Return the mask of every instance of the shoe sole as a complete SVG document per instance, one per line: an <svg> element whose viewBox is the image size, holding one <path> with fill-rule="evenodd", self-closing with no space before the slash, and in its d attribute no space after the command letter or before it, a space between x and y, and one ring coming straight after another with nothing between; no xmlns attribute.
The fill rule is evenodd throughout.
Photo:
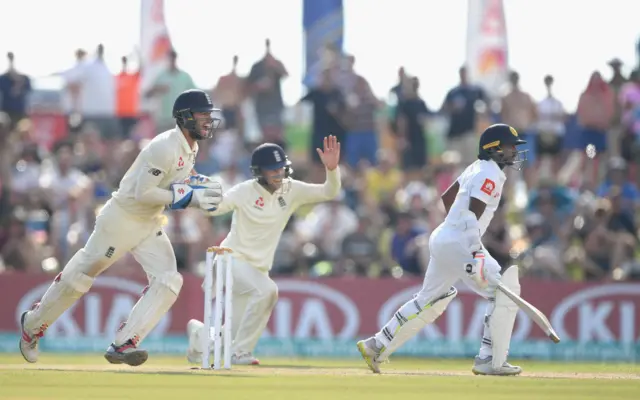
<svg viewBox="0 0 640 400"><path fill-rule="evenodd" d="M126 364L130 366L137 366L141 365L147 361L148 357L148 352L141 350L136 351L124 354L122 353L105 353L104 357L109 363L114 364Z"/></svg>
<svg viewBox="0 0 640 400"><path fill-rule="evenodd" d="M28 311L26 311L22 313L21 318L21 337L19 343L19 349L21 354L25 360L26 361L30 363L35 363L38 361L36 360L29 360L24 353L20 344L22 343L22 336L24 329L24 320Z"/></svg>
<svg viewBox="0 0 640 400"><path fill-rule="evenodd" d="M380 370L374 367L370 356L367 355L366 350L366 349L363 342L358 342L357 345L359 351L362 357L365 361L373 373L380 373Z"/></svg>
<svg viewBox="0 0 640 400"><path fill-rule="evenodd" d="M491 376L514 376L519 375L522 371L515 372L511 373L487 373L479 371L474 368L473 367L472 371L474 375Z"/></svg>

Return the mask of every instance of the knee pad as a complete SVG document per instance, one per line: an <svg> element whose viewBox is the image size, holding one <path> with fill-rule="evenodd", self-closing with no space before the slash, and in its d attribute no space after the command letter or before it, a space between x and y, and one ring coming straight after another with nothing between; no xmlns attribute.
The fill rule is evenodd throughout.
<svg viewBox="0 0 640 400"><path fill-rule="evenodd" d="M153 277L150 281L150 287L155 283L164 285L176 295L180 293L183 283L183 278L181 274L176 271L172 271L168 272L165 272Z"/></svg>
<svg viewBox="0 0 640 400"><path fill-rule="evenodd" d="M67 268L60 273L56 278L55 282L62 284L70 288L75 291L83 294L89 291L93 283L95 278L88 275L73 268L71 269Z"/></svg>
<svg viewBox="0 0 640 400"><path fill-rule="evenodd" d="M495 303L491 315L488 315L488 322L491 335L491 343L494 368L500 368L506 360L510 344L511 337L518 310L518 306L510 299L497 289L495 296ZM517 266L510 266L503 274L501 280L504 285L515 293L520 295L520 286Z"/></svg>

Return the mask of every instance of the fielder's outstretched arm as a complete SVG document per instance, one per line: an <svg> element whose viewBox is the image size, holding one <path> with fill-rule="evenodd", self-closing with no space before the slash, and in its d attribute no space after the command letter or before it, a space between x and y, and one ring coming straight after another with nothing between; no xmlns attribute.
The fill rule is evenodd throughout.
<svg viewBox="0 0 640 400"><path fill-rule="evenodd" d="M299 181L292 181L292 190L296 204L301 205L317 202L327 201L337 197L340 192L341 186L341 177L339 167L337 167L333 170L326 169L326 181L322 184L311 184Z"/></svg>

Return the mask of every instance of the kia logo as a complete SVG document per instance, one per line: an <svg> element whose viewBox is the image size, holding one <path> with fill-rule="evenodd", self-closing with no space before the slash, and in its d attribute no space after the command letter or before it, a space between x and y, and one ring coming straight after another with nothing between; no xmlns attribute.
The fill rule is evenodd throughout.
<svg viewBox="0 0 640 400"><path fill-rule="evenodd" d="M608 317L615 314L619 317L620 342L635 343L637 332L636 311L635 306L639 303L617 301L613 298L628 296L640 296L640 284L622 283L620 284L610 284L583 289L568 296L556 306L551 315L551 322L559 336L563 338L577 340L581 342L594 341L607 342L616 340L607 323ZM573 338L567 331L565 327L566 315L576 308L578 321L577 325L577 337ZM595 305L593 300L609 297L608 301L604 301ZM614 310L615 302L619 302L618 310Z"/></svg>
<svg viewBox="0 0 640 400"><path fill-rule="evenodd" d="M360 322L359 310L353 301L347 296L339 291L324 285L318 283L305 281L289 280L276 280L277 287L281 294L292 293L304 294L306 298L302 301L307 303L318 298L328 303L333 305L343 314L344 320L344 324L339 331L333 333L333 338L351 339L357 336ZM276 315L276 326L279 321ZM299 319L305 319L304 314ZM325 322L329 319L322 318ZM280 299L281 302L286 299Z"/></svg>

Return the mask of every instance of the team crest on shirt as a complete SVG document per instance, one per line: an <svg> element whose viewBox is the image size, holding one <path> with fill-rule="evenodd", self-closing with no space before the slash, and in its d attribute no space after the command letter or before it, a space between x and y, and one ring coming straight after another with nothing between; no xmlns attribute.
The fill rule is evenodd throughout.
<svg viewBox="0 0 640 400"><path fill-rule="evenodd" d="M263 210L263 208L265 204L263 197L259 197L255 202L253 207L259 210Z"/></svg>
<svg viewBox="0 0 640 400"><path fill-rule="evenodd" d="M182 156L180 156L178 162L178 166L177 170L181 170L184 166L184 164L185 164Z"/></svg>

